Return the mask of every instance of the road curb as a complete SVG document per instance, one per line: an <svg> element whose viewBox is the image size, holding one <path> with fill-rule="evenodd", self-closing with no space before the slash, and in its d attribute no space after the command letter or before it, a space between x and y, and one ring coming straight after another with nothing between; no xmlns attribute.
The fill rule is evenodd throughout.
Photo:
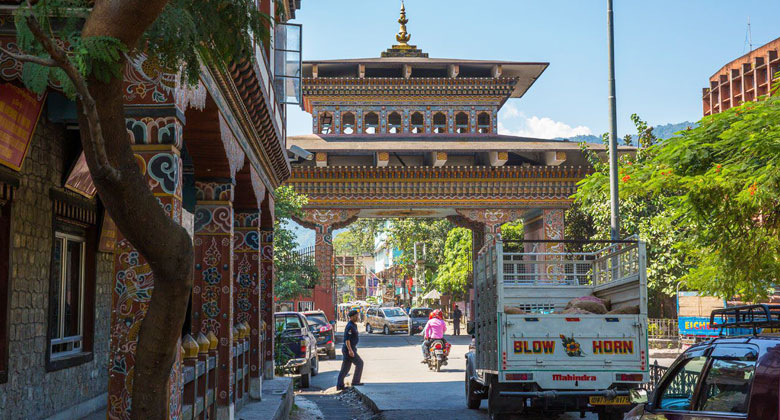
<svg viewBox="0 0 780 420"><path fill-rule="evenodd" d="M374 401L356 387L352 387L352 389L361 401L365 404L376 414L380 414L381 410L378 407Z"/></svg>

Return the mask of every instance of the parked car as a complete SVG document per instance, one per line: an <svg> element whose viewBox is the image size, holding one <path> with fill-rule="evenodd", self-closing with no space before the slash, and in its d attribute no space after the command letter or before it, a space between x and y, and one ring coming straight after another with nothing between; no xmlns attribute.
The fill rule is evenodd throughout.
<svg viewBox="0 0 780 420"><path fill-rule="evenodd" d="M316 339L318 351L326 354L328 358L332 360L336 358L336 343L335 330L336 320L329 321L325 313L320 310L303 312L308 321L310 330Z"/></svg>
<svg viewBox="0 0 780 420"><path fill-rule="evenodd" d="M424 328L426 324L429 319L429 315L434 309L425 307L418 308L411 308L410 312L411 334L415 334L421 332Z"/></svg>
<svg viewBox="0 0 780 420"><path fill-rule="evenodd" d="M677 358L657 384L653 393L649 397L643 390L632 395L633 402L641 403L624 417L633 420L656 420L665 419L688 420L755 419L767 420L780 418L780 376L778 372L780 365L780 336L757 333L753 335L738 337L730 336L717 338L692 346ZM778 328L780 324L780 305L748 305L714 310L710 319L710 324L732 328L754 328L759 331L763 328Z"/></svg>
<svg viewBox="0 0 780 420"><path fill-rule="evenodd" d="M400 331L407 332L409 325L409 318L401 308L395 307L377 307L368 309L366 315L366 332L371 333L375 331L381 331L386 335Z"/></svg>
<svg viewBox="0 0 780 420"><path fill-rule="evenodd" d="M280 312L274 314L276 330L281 332L280 340L282 345L286 346L289 351L291 357L285 362L284 367L296 374L301 374L301 386L307 389L310 385L311 377L318 375L318 367L317 340L310 330L308 320L304 314L296 312Z"/></svg>

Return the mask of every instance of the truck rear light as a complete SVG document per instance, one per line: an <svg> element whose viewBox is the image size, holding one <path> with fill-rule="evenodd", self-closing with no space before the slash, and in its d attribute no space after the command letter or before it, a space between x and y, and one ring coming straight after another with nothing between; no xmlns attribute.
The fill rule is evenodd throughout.
<svg viewBox="0 0 780 420"><path fill-rule="evenodd" d="M301 340L300 345L300 349L302 354L305 358L306 351L307 349L307 345L305 340Z"/></svg>
<svg viewBox="0 0 780 420"><path fill-rule="evenodd" d="M616 381L621 382L642 382L643 380L643 374L616 374Z"/></svg>
<svg viewBox="0 0 780 420"><path fill-rule="evenodd" d="M526 381L533 380L533 374L531 373L509 373L507 374L506 375L506 379L509 380L522 381Z"/></svg>
<svg viewBox="0 0 780 420"><path fill-rule="evenodd" d="M578 318L566 318L564 319L568 322L580 322L580 318L576 317Z"/></svg>

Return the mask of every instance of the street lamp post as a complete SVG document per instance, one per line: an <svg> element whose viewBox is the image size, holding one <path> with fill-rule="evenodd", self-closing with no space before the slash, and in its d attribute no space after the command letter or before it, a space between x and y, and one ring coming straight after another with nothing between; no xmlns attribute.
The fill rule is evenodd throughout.
<svg viewBox="0 0 780 420"><path fill-rule="evenodd" d="M610 118L609 141L610 192L610 207L611 211L610 226L610 234L612 240L618 240L620 236L619 227L619 223L618 166L617 133L616 97L615 76L614 35L613 1L607 0L608 8L608 43L609 65L609 98Z"/></svg>

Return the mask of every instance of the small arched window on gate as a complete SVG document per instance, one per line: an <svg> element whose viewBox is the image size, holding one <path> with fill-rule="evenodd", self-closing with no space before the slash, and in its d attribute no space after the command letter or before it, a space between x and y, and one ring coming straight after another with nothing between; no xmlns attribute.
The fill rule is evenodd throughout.
<svg viewBox="0 0 780 420"><path fill-rule="evenodd" d="M344 112L341 117L341 133L346 134L351 134L355 133L356 121L354 113L350 112Z"/></svg>
<svg viewBox="0 0 780 420"><path fill-rule="evenodd" d="M319 134L330 134L332 130L333 119L333 115L329 112L321 112L319 115Z"/></svg>
<svg viewBox="0 0 780 420"><path fill-rule="evenodd" d="M410 126L410 131L417 134L425 132L425 124L424 117L422 112L414 112L411 116Z"/></svg>
<svg viewBox="0 0 780 420"><path fill-rule="evenodd" d="M402 133L402 119L400 113L393 111L388 116L388 125L387 125L389 133Z"/></svg>
<svg viewBox="0 0 780 420"><path fill-rule="evenodd" d="M486 112L482 112L478 114L477 121L477 128L479 133L490 133L492 128L490 115Z"/></svg>
<svg viewBox="0 0 780 420"><path fill-rule="evenodd" d="M438 133L447 133L447 118L445 113L441 112L436 112L433 117L433 132Z"/></svg>
<svg viewBox="0 0 780 420"><path fill-rule="evenodd" d="M374 134L379 132L379 118L377 113L373 112L369 112L365 114L363 122L364 128L364 133Z"/></svg>
<svg viewBox="0 0 780 420"><path fill-rule="evenodd" d="M455 131L458 133L467 133L470 131L469 126L469 115L465 112L458 112L455 116Z"/></svg>

